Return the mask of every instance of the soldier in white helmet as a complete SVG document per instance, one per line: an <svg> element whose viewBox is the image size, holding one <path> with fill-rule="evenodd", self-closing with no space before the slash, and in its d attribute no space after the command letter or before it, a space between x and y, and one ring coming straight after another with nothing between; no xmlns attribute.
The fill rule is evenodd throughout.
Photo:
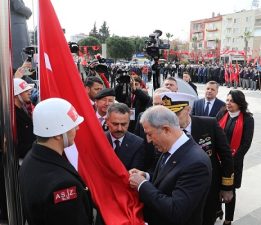
<svg viewBox="0 0 261 225"><path fill-rule="evenodd" d="M32 109L27 106L31 104L31 92L33 88L33 85L29 84L25 81L22 79L18 78L14 78L14 101L15 107L16 121L17 135L17 139L16 152L19 159L20 165L22 161L22 160L30 149L31 149L32 145L35 140L35 136L33 133L33 126L31 114L31 110Z"/></svg>
<svg viewBox="0 0 261 225"><path fill-rule="evenodd" d="M83 122L84 118L78 115L74 107L68 101L58 98L51 98L38 103L33 112L33 117L34 133L37 137L37 141L33 146L31 151L27 155L20 169L19 178L21 189L22 204L25 213L25 217L29 225L37 225L44 224L53 225L57 224L68 225L91 225L93 220L92 211L92 203L88 189L73 166L63 156L64 148L73 145L77 130L79 125Z"/></svg>

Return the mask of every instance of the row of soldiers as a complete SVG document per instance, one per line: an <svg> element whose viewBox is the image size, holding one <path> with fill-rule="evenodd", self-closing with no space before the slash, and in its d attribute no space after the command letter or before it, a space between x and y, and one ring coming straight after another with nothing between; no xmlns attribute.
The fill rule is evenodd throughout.
<svg viewBox="0 0 261 225"><path fill-rule="evenodd" d="M211 80L215 81L221 85L225 85L228 87L235 87L233 88L241 87L244 89L249 90L247 89L255 90L259 89L260 85L260 72L256 66L250 65L242 66L239 64L228 64L224 65L210 64L205 65L203 64L189 64L187 65L180 65L178 69L178 77L182 77L183 72L186 71L190 73L193 82L200 83L206 83Z"/></svg>

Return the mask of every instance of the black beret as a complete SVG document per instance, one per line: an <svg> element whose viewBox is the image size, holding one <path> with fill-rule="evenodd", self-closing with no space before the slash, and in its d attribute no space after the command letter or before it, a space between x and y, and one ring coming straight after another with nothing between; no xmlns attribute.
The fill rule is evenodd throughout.
<svg viewBox="0 0 261 225"><path fill-rule="evenodd" d="M96 95L95 99L98 100L108 96L115 96L115 90L111 88L106 88L102 90Z"/></svg>

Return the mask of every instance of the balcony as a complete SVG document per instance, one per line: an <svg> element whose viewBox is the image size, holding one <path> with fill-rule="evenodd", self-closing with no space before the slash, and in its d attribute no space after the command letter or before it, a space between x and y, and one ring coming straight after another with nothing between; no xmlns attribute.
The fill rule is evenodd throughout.
<svg viewBox="0 0 261 225"><path fill-rule="evenodd" d="M215 32L219 30L216 28L207 28L206 31L209 32Z"/></svg>

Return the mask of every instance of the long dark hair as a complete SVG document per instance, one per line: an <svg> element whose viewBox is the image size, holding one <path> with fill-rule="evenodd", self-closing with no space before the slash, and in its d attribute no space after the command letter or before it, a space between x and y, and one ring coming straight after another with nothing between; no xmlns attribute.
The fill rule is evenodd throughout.
<svg viewBox="0 0 261 225"><path fill-rule="evenodd" d="M239 107L240 111L244 114L248 114L252 116L252 114L253 113L249 112L248 107L248 103L246 101L245 96L243 92L239 90L230 90L228 94L229 95L231 95L233 102L237 104Z"/></svg>

